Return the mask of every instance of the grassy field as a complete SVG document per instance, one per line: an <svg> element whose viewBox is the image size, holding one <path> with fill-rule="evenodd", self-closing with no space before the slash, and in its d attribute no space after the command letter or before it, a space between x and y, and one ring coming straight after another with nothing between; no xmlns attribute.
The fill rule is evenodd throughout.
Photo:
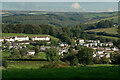
<svg viewBox="0 0 120 80"><path fill-rule="evenodd" d="M118 34L117 29L116 27L111 27L113 28L107 28L97 29L87 30L84 32L91 32L89 31L96 32L105 32L111 34Z"/></svg>
<svg viewBox="0 0 120 80"><path fill-rule="evenodd" d="M19 36L30 36L28 37L37 36L47 36L44 34L30 34L18 33L2 33L2 36L5 37L6 37ZM58 41L59 39L52 36L50 36L50 38Z"/></svg>
<svg viewBox="0 0 120 80"><path fill-rule="evenodd" d="M91 78L94 79L98 78L105 79L118 79L120 78L119 73L119 66L102 65L95 65L90 66L80 67L75 67L59 68L46 68L30 69L11 69L3 70L3 80L5 79L16 78L29 78L27 79L34 78L55 78L53 79L58 78L82 78L87 79Z"/></svg>
<svg viewBox="0 0 120 80"><path fill-rule="evenodd" d="M8 65L7 69L37 69L45 65L46 64L51 63L47 61L8 61Z"/></svg>
<svg viewBox="0 0 120 80"><path fill-rule="evenodd" d="M100 37L113 39L117 40L120 39L120 38L116 37L104 36L99 35L101 36L97 36L95 37Z"/></svg>

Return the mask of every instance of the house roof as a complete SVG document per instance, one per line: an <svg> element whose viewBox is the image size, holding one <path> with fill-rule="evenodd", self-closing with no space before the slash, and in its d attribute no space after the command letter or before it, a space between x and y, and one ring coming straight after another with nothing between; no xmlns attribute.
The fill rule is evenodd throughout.
<svg viewBox="0 0 120 80"><path fill-rule="evenodd" d="M29 50L26 52L35 52L35 50Z"/></svg>
<svg viewBox="0 0 120 80"><path fill-rule="evenodd" d="M34 36L31 38L37 38L35 37L40 38L45 38L50 36Z"/></svg>

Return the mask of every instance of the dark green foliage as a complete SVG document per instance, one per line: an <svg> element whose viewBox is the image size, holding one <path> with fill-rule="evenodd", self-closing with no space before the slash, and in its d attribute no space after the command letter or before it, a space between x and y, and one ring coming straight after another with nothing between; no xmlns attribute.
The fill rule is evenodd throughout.
<svg viewBox="0 0 120 80"><path fill-rule="evenodd" d="M80 63L85 64L89 65L87 64L92 64L93 62L93 49L88 48L84 48L80 50L79 51L77 55L79 62Z"/></svg>
<svg viewBox="0 0 120 80"><path fill-rule="evenodd" d="M106 64L110 63L109 62L109 59L105 57L102 57L101 59L101 63Z"/></svg>
<svg viewBox="0 0 120 80"><path fill-rule="evenodd" d="M118 54L115 56L115 60L116 64L120 64L120 54Z"/></svg>
<svg viewBox="0 0 120 80"><path fill-rule="evenodd" d="M8 67L7 59L3 58L2 61L2 66L6 68Z"/></svg>
<svg viewBox="0 0 120 80"><path fill-rule="evenodd" d="M23 56L26 54L27 50L25 48L21 48L23 49L20 49L20 53L22 57Z"/></svg>
<svg viewBox="0 0 120 80"><path fill-rule="evenodd" d="M6 43L7 47L6 49L9 50L10 48L10 43L8 42Z"/></svg>
<svg viewBox="0 0 120 80"><path fill-rule="evenodd" d="M71 61L70 60L70 65L73 66L77 66L79 63L78 59L75 55Z"/></svg>
<svg viewBox="0 0 120 80"><path fill-rule="evenodd" d="M49 61L59 61L60 59L60 55L59 57L58 50L55 48L51 48L46 50L47 58Z"/></svg>
<svg viewBox="0 0 120 80"><path fill-rule="evenodd" d="M83 47L79 45L78 45L76 46L75 47L76 50L81 50Z"/></svg>
<svg viewBox="0 0 120 80"><path fill-rule="evenodd" d="M49 13L49 12L46 14L32 15L29 14L21 15L20 14L16 15L5 16L1 17L3 18L3 23L7 23L16 24L20 23L23 24L34 24L34 25L49 24L55 26L63 27L64 25L64 27L69 26L67 27L72 26L76 24L77 25L86 21L86 19L84 18L82 13L76 13L78 14L74 13ZM15 13L14 11L13 13Z"/></svg>
<svg viewBox="0 0 120 80"><path fill-rule="evenodd" d="M99 64L100 63L100 59L98 57L94 57L93 60L93 61L95 64Z"/></svg>
<svg viewBox="0 0 120 80"><path fill-rule="evenodd" d="M15 55L19 55L20 53L21 52L17 49L13 49L13 54Z"/></svg>
<svg viewBox="0 0 120 80"><path fill-rule="evenodd" d="M99 22L96 24L97 29L98 28L106 28L113 27L113 21L104 20Z"/></svg>
<svg viewBox="0 0 120 80"><path fill-rule="evenodd" d="M36 55L38 52L39 54L40 49L39 45L36 45L35 50Z"/></svg>

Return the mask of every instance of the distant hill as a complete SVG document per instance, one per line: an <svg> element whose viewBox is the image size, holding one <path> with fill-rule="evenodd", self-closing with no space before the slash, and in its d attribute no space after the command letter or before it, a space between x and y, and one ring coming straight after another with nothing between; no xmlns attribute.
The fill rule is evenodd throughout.
<svg viewBox="0 0 120 80"><path fill-rule="evenodd" d="M64 27L76 26L77 25L86 23L87 24L95 23L101 20L110 19L111 19L115 22L113 23L117 23L117 12L96 13L78 12L53 12L37 11L2 11L4 12L3 16L2 20L3 18L3 23L9 23L16 24L20 23L25 24L32 24L34 25L47 24L55 26Z"/></svg>

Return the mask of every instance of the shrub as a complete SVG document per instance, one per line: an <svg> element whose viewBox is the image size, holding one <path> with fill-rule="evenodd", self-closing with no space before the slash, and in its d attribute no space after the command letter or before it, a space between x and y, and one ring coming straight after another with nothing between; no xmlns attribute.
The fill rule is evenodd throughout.
<svg viewBox="0 0 120 80"><path fill-rule="evenodd" d="M8 67L8 64L6 59L3 59L2 62L2 66L6 68Z"/></svg>
<svg viewBox="0 0 120 80"><path fill-rule="evenodd" d="M78 59L76 58L78 57L74 57L70 62L70 65L73 66L77 66L79 63Z"/></svg>
<svg viewBox="0 0 120 80"><path fill-rule="evenodd" d="M98 57L94 57L93 60L94 63L96 64L100 63L100 59Z"/></svg>
<svg viewBox="0 0 120 80"><path fill-rule="evenodd" d="M46 65L45 65L42 67L40 68L58 68L63 67L67 67L69 66L65 65L65 63L61 61L54 61L50 63Z"/></svg>

